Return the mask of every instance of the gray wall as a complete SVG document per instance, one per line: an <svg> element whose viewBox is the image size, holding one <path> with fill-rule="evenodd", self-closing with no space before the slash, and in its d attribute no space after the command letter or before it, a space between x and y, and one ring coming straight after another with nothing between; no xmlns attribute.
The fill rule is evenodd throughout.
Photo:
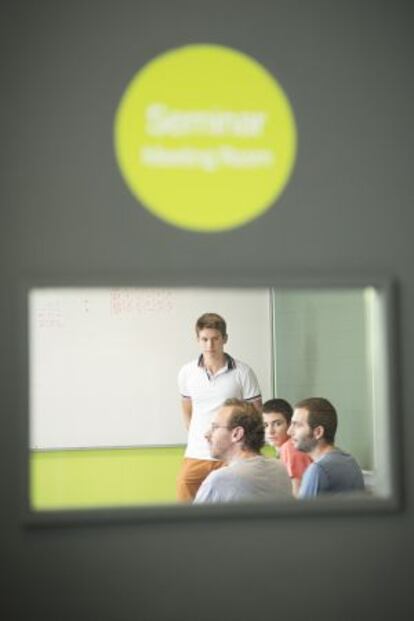
<svg viewBox="0 0 414 621"><path fill-rule="evenodd" d="M9 2L2 3L0 47L2 64L1 257L1 468L1 556L4 568L2 607L12 606L8 619L106 619L195 620L260 618L264 613L289 619L362 619L374 613L376 619L411 619L414 611L411 581L413 537L412 383L414 294L412 275L413 111L413 10L410 2L339 0L287 1L167 1ZM392 367L398 372L400 395L396 404L394 432L401 441L406 495L402 510L392 514L287 516L276 518L157 521L116 525L24 528L21 522L25 460L25 369L21 354L24 324L18 288L26 278L62 279L76 275L78 282L109 281L112 274L158 284L232 282L241 274L362 275L376 271L398 280L398 355ZM115 166L112 144L112 116L125 85L139 66L161 51L184 43L204 41L229 45L253 55L280 79L294 106L299 130L299 155L293 177L276 207L245 228L213 235L195 234L168 227L138 206L123 183Z"/></svg>
<svg viewBox="0 0 414 621"><path fill-rule="evenodd" d="M292 403L311 396L324 396L334 404L339 414L339 424L335 442L343 449L352 453L364 470L374 470L373 440L374 436L372 391L373 385L372 353L369 344L370 326L366 296L363 289L345 290L277 290L274 300L276 368L275 376L276 394ZM379 412L375 412L375 419L380 418Z"/></svg>

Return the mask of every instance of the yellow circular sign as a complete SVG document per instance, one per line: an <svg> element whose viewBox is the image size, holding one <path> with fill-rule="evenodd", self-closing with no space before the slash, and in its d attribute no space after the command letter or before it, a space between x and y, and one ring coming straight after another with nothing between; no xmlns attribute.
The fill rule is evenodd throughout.
<svg viewBox="0 0 414 621"><path fill-rule="evenodd" d="M213 232L241 226L260 215L274 203L287 183L293 167L296 151L296 128L292 109L284 92L274 77L256 61L244 54L229 48L216 45L190 45L169 51L153 59L134 76L121 99L115 118L115 152L120 169L128 186L137 199L154 214L175 226L198 231Z"/></svg>

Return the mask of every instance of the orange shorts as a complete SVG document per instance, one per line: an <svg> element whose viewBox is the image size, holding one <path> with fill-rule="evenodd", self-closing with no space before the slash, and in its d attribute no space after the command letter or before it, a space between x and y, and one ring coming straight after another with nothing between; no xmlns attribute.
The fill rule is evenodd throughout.
<svg viewBox="0 0 414 621"><path fill-rule="evenodd" d="M225 462L214 460L202 460L190 458L184 458L181 468L178 474L176 484L177 496L177 500L183 502L192 502L202 482L207 476L211 472L223 466Z"/></svg>

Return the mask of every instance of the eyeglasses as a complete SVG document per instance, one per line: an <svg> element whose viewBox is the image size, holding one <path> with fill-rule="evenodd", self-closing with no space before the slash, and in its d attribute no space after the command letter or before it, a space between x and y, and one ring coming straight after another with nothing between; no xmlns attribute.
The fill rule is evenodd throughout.
<svg viewBox="0 0 414 621"><path fill-rule="evenodd" d="M231 429L233 428L229 426L219 425L215 423L211 423L209 431L211 432L209 433L213 433L216 429L221 428L227 429Z"/></svg>

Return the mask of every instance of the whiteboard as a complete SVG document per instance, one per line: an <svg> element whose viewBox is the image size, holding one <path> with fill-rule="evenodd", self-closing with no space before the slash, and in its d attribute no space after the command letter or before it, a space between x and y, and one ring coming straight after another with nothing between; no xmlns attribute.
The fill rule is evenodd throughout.
<svg viewBox="0 0 414 621"><path fill-rule="evenodd" d="M183 425L177 379L180 366L200 355L195 333L195 321L204 312L217 312L225 318L229 336L226 351L251 366L257 375L264 399L271 397L272 353L270 293L267 289L157 288L34 288L29 293L29 413L30 447L34 449L56 449L182 445L186 443L186 432Z"/></svg>

